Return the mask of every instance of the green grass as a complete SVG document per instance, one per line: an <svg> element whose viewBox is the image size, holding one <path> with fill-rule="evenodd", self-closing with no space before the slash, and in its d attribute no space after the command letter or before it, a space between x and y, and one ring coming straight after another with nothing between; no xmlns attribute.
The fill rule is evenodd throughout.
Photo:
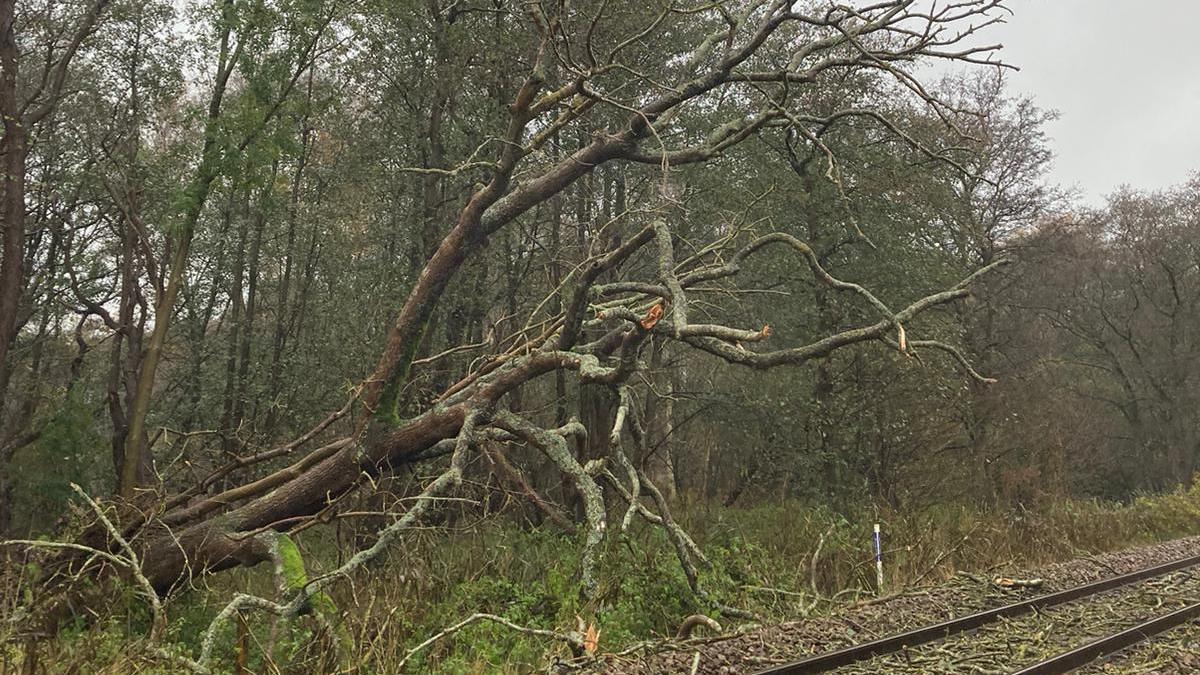
<svg viewBox="0 0 1200 675"><path fill-rule="evenodd" d="M1093 501L1068 501L1031 510L985 512L963 507L937 507L913 513L878 512L868 506L847 514L800 503L775 503L735 509L680 508L677 515L714 563L701 580L716 600L754 612L764 623L791 619L875 592L870 533L873 522L883 523L888 590L917 582L933 583L961 569L982 570L1001 565L1027 566L1200 533L1200 487L1189 491L1139 498L1126 505ZM612 530L604 545L597 606L586 606L578 591L579 542L552 530L520 528L501 517L455 531L424 530L331 594L357 650L348 659L370 673L391 673L415 644L475 612L495 613L525 627L573 631L580 616L599 625L601 650L614 651L643 640L673 635L684 616L706 613L733 627L711 604L692 595L664 533L642 523L624 536ZM177 672L174 666L146 656L131 664L149 626L147 612L129 592L98 622L72 627L38 649L51 672L154 672ZM411 659L408 671L450 673L533 672L555 657L569 657L566 646L481 622L434 644ZM325 672L338 662L336 642L316 619L303 616L290 627L274 626L272 618L254 614L248 618L248 666L252 672ZM206 586L171 600L167 649L195 655L203 629L234 591L270 594L273 583L266 565L213 577ZM337 547L331 532L311 530L298 539L312 575L337 565ZM220 639L219 672L233 672L237 632L232 625ZM7 646L9 662L19 659L20 644Z"/></svg>

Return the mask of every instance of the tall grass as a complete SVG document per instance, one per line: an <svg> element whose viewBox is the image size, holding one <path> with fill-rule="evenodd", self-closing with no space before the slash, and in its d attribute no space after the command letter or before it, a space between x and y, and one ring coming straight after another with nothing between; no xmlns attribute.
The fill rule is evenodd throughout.
<svg viewBox="0 0 1200 675"><path fill-rule="evenodd" d="M337 656L334 643L315 619L302 617L289 629L264 616L248 616L245 655L250 672L326 672L345 662L371 673L391 673L416 643L475 612L495 613L524 626L562 631L574 630L580 616L599 625L601 650L617 650L641 640L673 635L682 619L693 613L715 614L714 606L693 596L662 531L642 525L623 535L613 531L604 546L599 603L588 607L578 594L579 545L571 538L548 529L521 528L500 517L456 531L421 530L386 558L337 588L334 597L357 644L355 654ZM794 619L875 592L870 532L874 522L883 524L887 591L945 579L959 570L984 570L1001 566L1023 567L1200 533L1200 488L1117 503L1067 501L1030 510L988 512L947 506L900 513L866 506L841 514L820 506L789 502L730 509L682 507L677 515L715 564L701 579L715 598L751 611L767 622ZM71 628L38 647L41 663L51 672L178 672L171 663L137 655L148 624L146 613L132 593L97 621ZM468 627L413 656L408 671L453 673L528 672L542 668L549 659L569 656L564 646L485 623ZM171 620L167 648L195 653L202 630L234 591L270 594L270 570L263 568L217 576L208 585L177 597L166 607ZM309 531L300 542L314 574L337 565L340 548L333 533ZM236 629L229 629L218 670L234 673ZM26 646L7 642L0 662L19 663ZM9 598L4 606L12 608L19 598Z"/></svg>

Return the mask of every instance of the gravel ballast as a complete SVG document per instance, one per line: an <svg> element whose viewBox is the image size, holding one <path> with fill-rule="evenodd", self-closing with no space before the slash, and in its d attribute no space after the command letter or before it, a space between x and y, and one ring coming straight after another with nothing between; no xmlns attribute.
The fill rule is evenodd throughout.
<svg viewBox="0 0 1200 675"><path fill-rule="evenodd" d="M663 644L654 652L619 656L609 655L588 672L629 674L692 673L719 675L749 672L858 643L1040 594L1064 589L1179 559L1200 554L1200 536L1081 558L1030 569L1004 569L993 571L1008 577L1043 579L1043 585L1038 589L1003 590L989 582L991 575L960 574L944 584L914 589L891 596L838 608L820 617L752 629L736 635ZM1129 672L1113 669L1122 658L1139 659L1168 668L1171 659L1145 645L1145 655L1116 656L1107 670L1095 669L1090 672ZM1185 626L1161 637L1173 635L1182 644L1196 645L1200 638L1200 628ZM1197 672L1193 668L1160 672ZM1069 614L1063 614L1062 625L1070 624ZM1195 664L1200 658L1193 661L1180 657L1178 661ZM1146 613L1131 609L1130 617ZM1087 624L1086 617L1075 622ZM976 670L966 666L961 672ZM1045 644L1058 645L1056 640Z"/></svg>

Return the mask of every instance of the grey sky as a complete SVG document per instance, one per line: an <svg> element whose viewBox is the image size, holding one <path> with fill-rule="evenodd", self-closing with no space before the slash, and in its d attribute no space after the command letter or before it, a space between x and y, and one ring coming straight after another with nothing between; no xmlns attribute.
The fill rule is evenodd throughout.
<svg viewBox="0 0 1200 675"><path fill-rule="evenodd" d="M1077 186L1085 203L1097 205L1121 183L1144 189L1159 189L1182 182L1200 166L1200 57L1196 51L1196 27L1200 22L1200 3L1195 0L1010 0L1014 14L1007 23L990 29L984 40L1003 43L1002 59L1022 69L1009 77L1012 92L1032 95L1041 107L1059 110L1062 117L1048 128L1057 154L1052 180L1066 186Z"/></svg>

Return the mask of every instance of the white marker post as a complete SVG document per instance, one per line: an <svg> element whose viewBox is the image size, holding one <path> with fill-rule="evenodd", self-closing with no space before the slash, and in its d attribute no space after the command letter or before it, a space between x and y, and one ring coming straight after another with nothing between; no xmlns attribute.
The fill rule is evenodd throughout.
<svg viewBox="0 0 1200 675"><path fill-rule="evenodd" d="M877 583L877 594L882 596L884 584L880 524L874 523L873 540L875 552L875 560Z"/></svg>

